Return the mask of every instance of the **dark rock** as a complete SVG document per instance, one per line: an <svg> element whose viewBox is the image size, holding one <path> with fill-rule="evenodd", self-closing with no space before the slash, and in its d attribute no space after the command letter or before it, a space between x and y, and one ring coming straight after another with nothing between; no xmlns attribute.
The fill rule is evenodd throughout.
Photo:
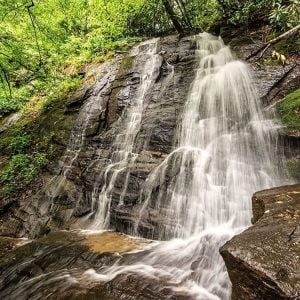
<svg viewBox="0 0 300 300"><path fill-rule="evenodd" d="M300 185L293 185L291 186L285 186L255 193L252 199L253 207L253 219L254 225L225 244L219 251L223 257L233 285L232 295L232 299L271 299L300 299Z"/></svg>
<svg viewBox="0 0 300 300"><path fill-rule="evenodd" d="M187 293L177 292L160 279L153 277L146 278L136 273L128 272L121 273L110 280L103 281L88 275L92 275L122 260L126 263L133 260L135 256L125 252L140 247L145 241L132 240L122 235L109 232L92 236L92 237L70 232L53 232L46 237L29 243L20 247L12 245L15 241L0 240L0 245L4 245L8 251L4 254L0 252L0 299L43 299L51 294L51 299L110 299L114 300L121 299L139 299L143 300L160 299L187 300L192 299ZM143 251L138 254L143 256Z"/></svg>

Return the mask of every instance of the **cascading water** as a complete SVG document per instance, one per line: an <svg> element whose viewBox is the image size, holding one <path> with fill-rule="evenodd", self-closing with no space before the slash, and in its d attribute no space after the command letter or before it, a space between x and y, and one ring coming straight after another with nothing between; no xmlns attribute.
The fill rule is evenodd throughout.
<svg viewBox="0 0 300 300"><path fill-rule="evenodd" d="M186 103L185 109L178 133L178 147L167 158L149 177L142 195L146 200L141 211L141 217L147 206L152 206L168 219L173 220L172 225L162 225L160 238L181 237L188 237L215 226L227 225L233 228L249 226L251 215L250 199L253 192L268 187L275 186L283 182L280 157L274 153L277 135L270 125L271 120L265 120L263 116L247 65L240 61L235 60L229 48L224 45L222 40L205 33L200 35L197 39L198 46L197 53L199 66ZM154 198L152 194L154 187L163 185L169 172L173 175L166 189L161 188L160 193ZM279 162L274 166L274 154Z"/></svg>
<svg viewBox="0 0 300 300"><path fill-rule="evenodd" d="M124 123L121 125L125 128L116 137L113 146L113 150L110 159L111 163L100 175L94 186L92 197L92 208L93 222L90 227L92 229L106 228L109 224L110 212L110 207L112 199L112 191L118 176L122 172L126 171L126 167L136 159L137 155L134 151L134 144L136 136L139 131L141 123L144 104L144 100L153 81L154 76L157 71L161 57L156 53L157 49L157 39L147 42L134 49L132 55L139 55L139 49L147 47L146 60L140 75L140 85L135 98L126 110L122 119ZM121 204L128 185L129 172L127 172L124 187L120 199L120 204ZM103 187L100 187L100 182L104 181Z"/></svg>
<svg viewBox="0 0 300 300"><path fill-rule="evenodd" d="M109 280L121 273L131 272L163 278L171 286L185 288L198 299L230 299L231 285L223 261L218 250L226 241L249 225L251 217L251 195L258 190L281 184L286 176L282 172L280 155L276 154L276 132L263 115L247 65L235 59L229 48L224 45L222 40L206 33L196 36L197 47L198 67L185 107L178 133L177 149L170 154L163 163L154 170L146 182L141 198L145 199L136 228L137 229L145 211L149 207L156 209L164 218L158 235L160 239L171 239L156 246L138 262L134 259L126 259L103 271L100 280ZM162 187L168 176L167 188ZM157 186L161 189L158 193L153 193Z"/></svg>

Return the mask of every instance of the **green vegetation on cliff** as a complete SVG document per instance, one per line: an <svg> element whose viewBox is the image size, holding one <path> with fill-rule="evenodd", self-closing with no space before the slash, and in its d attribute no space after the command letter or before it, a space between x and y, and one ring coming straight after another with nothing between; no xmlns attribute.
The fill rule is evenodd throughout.
<svg viewBox="0 0 300 300"><path fill-rule="evenodd" d="M126 49L127 42L138 37L159 35L172 31L175 27L179 32L192 31L201 31L215 29L224 23L240 26L248 26L253 22L263 22L271 24L275 30L282 31L294 26L299 22L299 2L295 0L284 1L274 0L239 1L215 0L206 1L200 0L162 0L158 1L130 0L121 1L117 0L72 0L68 1L56 0L41 1L35 0L0 0L0 26L1 30L0 43L0 76L2 87L0 91L0 116L20 109L34 95L50 95L56 93L54 87L64 88L70 80L80 78L82 67L91 61L105 59L111 55L112 51Z"/></svg>
<svg viewBox="0 0 300 300"><path fill-rule="evenodd" d="M297 90L287 95L283 101L279 104L279 113L284 125L286 126L289 131L300 131L300 89Z"/></svg>

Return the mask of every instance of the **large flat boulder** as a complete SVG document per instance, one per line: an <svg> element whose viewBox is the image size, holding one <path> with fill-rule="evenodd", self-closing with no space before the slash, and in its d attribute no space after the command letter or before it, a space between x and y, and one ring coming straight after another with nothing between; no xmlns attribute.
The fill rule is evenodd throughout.
<svg viewBox="0 0 300 300"><path fill-rule="evenodd" d="M269 300L292 299L300 299L300 184L275 188L258 192L254 194L252 199L253 209L253 219L254 225L249 228L226 243L220 250L220 252L224 259L233 285L232 295L232 299L258 300L259 299Z"/></svg>

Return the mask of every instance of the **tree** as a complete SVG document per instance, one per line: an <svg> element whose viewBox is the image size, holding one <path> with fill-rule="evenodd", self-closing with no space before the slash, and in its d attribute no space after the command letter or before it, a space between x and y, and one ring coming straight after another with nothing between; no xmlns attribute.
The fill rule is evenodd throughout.
<svg viewBox="0 0 300 300"><path fill-rule="evenodd" d="M173 5L168 1L170 0L162 0L163 3L167 14L169 17L178 33L183 33L184 31L183 27L178 18L173 8Z"/></svg>

